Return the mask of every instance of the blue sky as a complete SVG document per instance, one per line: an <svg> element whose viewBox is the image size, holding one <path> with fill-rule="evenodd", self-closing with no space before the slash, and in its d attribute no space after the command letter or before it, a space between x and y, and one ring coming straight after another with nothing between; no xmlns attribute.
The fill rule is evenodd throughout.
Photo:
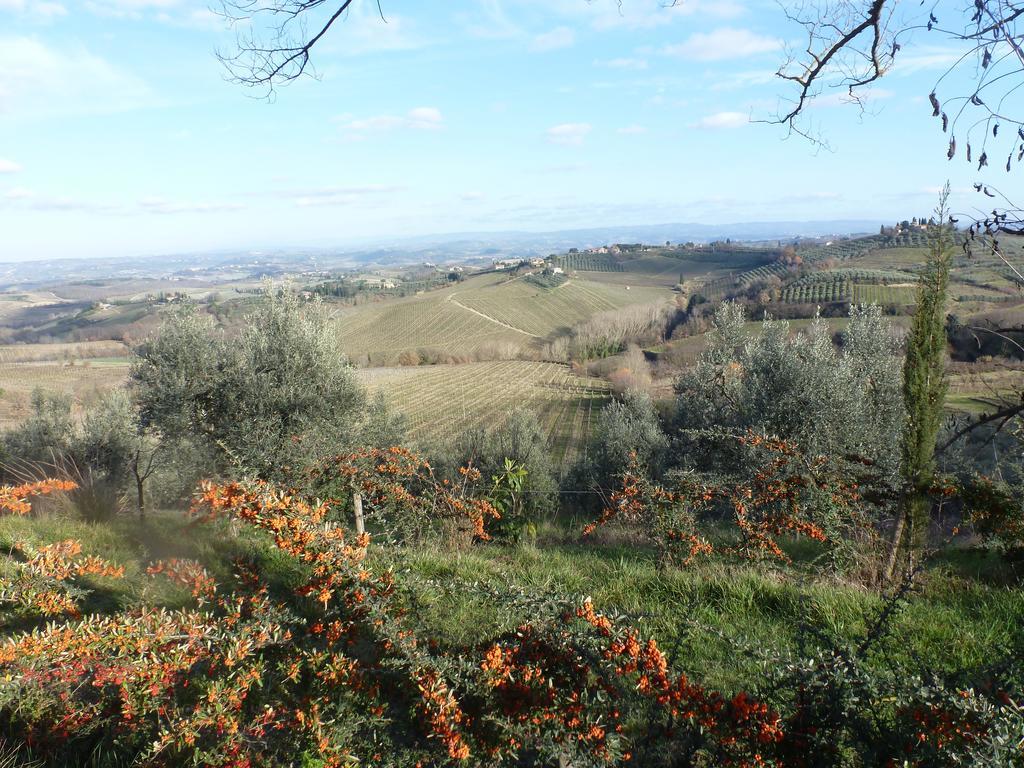
<svg viewBox="0 0 1024 768"><path fill-rule="evenodd" d="M810 115L833 148L825 152L777 127L749 121L773 115L786 86L771 76L800 35L772 0L686 0L671 10L655 0L556 0L383 0L386 24L370 0L359 0L313 55L320 80L304 79L279 90L271 103L228 81L213 51L229 49L233 35L202 0L0 0L0 261L50 257L98 257L235 248L345 245L358 240L443 232L514 229L540 230L622 224L910 217L931 210L938 187L950 177L961 208L970 208L971 168L944 162L946 140L930 117L926 97L949 55L929 39L912 40L893 72L876 87L867 116L830 94Z"/></svg>

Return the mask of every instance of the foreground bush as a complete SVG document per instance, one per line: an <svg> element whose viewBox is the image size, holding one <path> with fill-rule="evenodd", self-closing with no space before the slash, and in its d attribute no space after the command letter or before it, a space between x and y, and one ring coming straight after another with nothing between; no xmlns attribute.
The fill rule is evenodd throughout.
<svg viewBox="0 0 1024 768"><path fill-rule="evenodd" d="M472 645L445 644L423 630L416 608L423 585L392 572L369 535L354 536L336 522L331 505L306 499L266 483L207 485L195 507L209 526L222 526L226 515L272 545L285 564L275 577L239 561L233 581L218 584L198 563L179 560L153 563L152 578L174 580L192 595L193 605L175 611L143 609L50 623L0 644L0 712L4 732L57 765L107 764L264 766L279 765L676 765L680 766L1015 765L1021 760L1020 657L1009 655L1004 666L965 671L955 679L864 663L872 654L884 653L886 627L896 600L876 619L862 643L771 661L760 691L716 692L691 679L624 617L601 614L588 600L525 596L447 580L429 586L433 591L475 590L482 599L518 604L529 619ZM343 456L336 470L366 492L368 503L391 505L394 516L407 507L465 513L471 531L492 518L487 502L443 483L424 483L417 457L399 450Z"/></svg>

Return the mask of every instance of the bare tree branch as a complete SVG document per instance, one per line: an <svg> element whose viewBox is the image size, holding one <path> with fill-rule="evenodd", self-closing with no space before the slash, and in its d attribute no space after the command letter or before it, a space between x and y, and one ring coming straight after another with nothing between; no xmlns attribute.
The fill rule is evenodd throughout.
<svg viewBox="0 0 1024 768"><path fill-rule="evenodd" d="M309 33L307 19L318 11L332 4L327 0L222 0L221 14L235 26L247 29L236 38L236 50L229 55L217 54L233 81L246 86L260 88L269 97L277 85L295 80L305 74L311 74L311 51L353 4L356 0L335 0L336 6ZM262 30L260 24L263 19L271 19L269 30ZM383 11L378 1L378 9L383 20ZM262 31L267 37L260 37Z"/></svg>

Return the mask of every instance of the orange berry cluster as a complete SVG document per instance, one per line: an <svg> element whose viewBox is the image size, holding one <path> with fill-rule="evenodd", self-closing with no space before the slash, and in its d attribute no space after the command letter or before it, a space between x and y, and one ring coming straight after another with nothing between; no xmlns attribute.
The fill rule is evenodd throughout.
<svg viewBox="0 0 1024 768"><path fill-rule="evenodd" d="M8 485L0 486L0 511L7 512L17 515L26 515L30 513L32 508L31 501L32 497L70 491L77 488L77 484L69 481L54 479L46 479L41 481L12 486Z"/></svg>

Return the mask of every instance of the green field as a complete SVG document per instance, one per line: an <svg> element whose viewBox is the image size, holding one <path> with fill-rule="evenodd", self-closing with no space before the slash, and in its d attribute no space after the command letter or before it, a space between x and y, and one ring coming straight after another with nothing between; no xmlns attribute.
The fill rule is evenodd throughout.
<svg viewBox="0 0 1024 768"><path fill-rule="evenodd" d="M831 246L804 251L804 274L788 279L776 270L774 277L783 277L783 285L773 296L780 302L790 304L821 304L833 302L875 303L885 306L907 307L914 305L917 278L927 259L927 247L924 234L919 232L910 237L897 240L895 245L875 237L844 241ZM992 254L964 253L958 246L953 254L949 297L957 304L956 311L960 316L1020 302L1021 296L1015 277L1005 263ZM720 279L707 282L702 290L705 295L723 297L730 290L741 291L759 278L773 277L772 267L763 267L736 275L731 281ZM1016 253L1020 246L1012 237L1003 244L1012 253Z"/></svg>
<svg viewBox="0 0 1024 768"><path fill-rule="evenodd" d="M631 286L599 283L576 278L550 289L541 288L524 280L515 280L504 283L475 286L469 289L461 288L448 295L447 300L485 315L502 324L519 329L534 336L546 339L569 330L571 326L597 313L621 308L633 304L648 303L666 299L671 295L666 291L656 287Z"/></svg>
<svg viewBox="0 0 1024 768"><path fill-rule="evenodd" d="M501 354L491 356L510 357L517 350L539 348L546 342L596 313L636 304L670 299L671 293L667 288L601 283L580 278L572 278L552 288L542 287L523 278L510 279L507 274L493 273L470 278L454 286L408 298L367 304L342 310L338 314L338 326L344 348L355 361L380 365L394 364L401 353L425 350L440 351L465 361L490 350L500 350Z"/></svg>
<svg viewBox="0 0 1024 768"><path fill-rule="evenodd" d="M610 397L608 386L604 381L575 375L567 366L551 363L515 361L500 361L459 365L361 369L359 374L371 392L383 391L396 410L405 414L411 439L425 442L445 441L469 426L492 426L515 407L526 407L536 414L549 439L554 461L565 468L583 448L599 411Z"/></svg>
<svg viewBox="0 0 1024 768"><path fill-rule="evenodd" d="M429 349L441 350L454 355L472 355L489 346L508 345L515 349L536 344L535 340L527 334L491 321L444 300L446 291L344 310L338 317L339 334L346 353L356 361L377 364L394 363L402 352Z"/></svg>
<svg viewBox="0 0 1024 768"><path fill-rule="evenodd" d="M574 375L566 365L511 360L453 365L358 369L360 377L370 392L385 391L391 404L406 416L410 439L426 442L443 440L470 426L491 426L514 408L525 407L535 413L549 439L555 462L566 467L585 445L598 411L610 399L608 384L602 380ZM76 412L96 402L102 394L125 383L129 368L128 357L99 358L82 361L39 360L3 361L5 348L0 348L0 428L9 428L29 416L31 392L36 388L72 396ZM59 354L66 345L27 345L16 348L24 355Z"/></svg>
<svg viewBox="0 0 1024 768"><path fill-rule="evenodd" d="M905 284L895 285L854 284L852 288L852 299L854 303L863 304L898 305L914 304L917 290L915 286Z"/></svg>

